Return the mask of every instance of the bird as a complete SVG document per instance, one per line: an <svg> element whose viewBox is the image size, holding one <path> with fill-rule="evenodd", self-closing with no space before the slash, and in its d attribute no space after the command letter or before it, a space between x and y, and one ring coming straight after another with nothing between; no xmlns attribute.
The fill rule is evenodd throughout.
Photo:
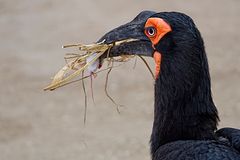
<svg viewBox="0 0 240 160"><path fill-rule="evenodd" d="M110 31L101 37L98 42L103 42L109 44L118 41L131 38L135 40L117 46L113 46L108 54L113 57L125 54L128 55L137 55L153 57L155 62L154 106L154 118L150 142L151 156L152 160L229 160L240 160L240 130L235 128L225 128L217 129L219 118L217 109L212 97L211 84L208 61L203 39L200 32L191 17L183 13L177 12L165 12L141 11L133 20Z"/></svg>

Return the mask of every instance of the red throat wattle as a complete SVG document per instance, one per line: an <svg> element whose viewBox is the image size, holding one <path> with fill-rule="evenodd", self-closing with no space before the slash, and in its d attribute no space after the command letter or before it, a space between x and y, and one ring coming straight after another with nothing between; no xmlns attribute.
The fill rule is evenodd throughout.
<svg viewBox="0 0 240 160"><path fill-rule="evenodd" d="M161 54L159 52L155 51L153 55L153 56L155 63L155 78L156 80L160 72L161 64Z"/></svg>

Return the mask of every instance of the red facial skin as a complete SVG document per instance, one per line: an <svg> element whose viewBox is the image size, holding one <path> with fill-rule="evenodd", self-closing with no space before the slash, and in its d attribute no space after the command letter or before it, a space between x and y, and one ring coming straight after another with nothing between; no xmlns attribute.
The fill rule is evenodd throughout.
<svg viewBox="0 0 240 160"><path fill-rule="evenodd" d="M145 26L145 31L144 31L146 36L151 40L153 48L155 49L155 47L154 46L159 43L162 37L172 30L169 24L166 23L163 19L159 18L150 18L146 21ZM155 68L155 78L157 78L160 72L161 64L161 57L162 59L161 53L160 53L157 51L155 51L153 55L153 59L154 57L156 67Z"/></svg>

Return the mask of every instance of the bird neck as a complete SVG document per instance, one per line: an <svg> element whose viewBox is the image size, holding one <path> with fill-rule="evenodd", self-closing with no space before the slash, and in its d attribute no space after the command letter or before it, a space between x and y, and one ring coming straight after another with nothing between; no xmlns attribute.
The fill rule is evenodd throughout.
<svg viewBox="0 0 240 160"><path fill-rule="evenodd" d="M153 155L160 146L169 142L180 140L199 140L214 139L214 132L216 128L218 120L218 115L217 110L212 99L211 92L210 78L208 68L207 61L203 63L204 67L198 75L196 83L192 83L188 86L189 81L185 81L180 79L176 76L174 78L174 72L169 69L162 67L160 76L156 79L155 86L155 95L154 118L153 127L152 131L151 140L151 151Z"/></svg>

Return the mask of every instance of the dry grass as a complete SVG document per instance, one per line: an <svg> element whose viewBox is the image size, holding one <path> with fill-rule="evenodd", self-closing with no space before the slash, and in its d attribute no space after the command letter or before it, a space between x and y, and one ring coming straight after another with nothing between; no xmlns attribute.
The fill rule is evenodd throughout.
<svg viewBox="0 0 240 160"><path fill-rule="evenodd" d="M63 46L63 48L67 48L71 47L78 48L80 52L81 53L68 53L64 58L66 62L66 64L63 68L59 70L55 76L54 76L52 81L48 86L44 88L45 92L47 90L53 90L71 83L76 81L71 81L82 73L95 62L108 50L108 54L106 60L108 60L109 64L114 61L121 62L125 62L134 57L135 56L129 55L122 55L119 57L109 57L109 52L112 47L116 45L120 45L120 44L129 42L134 41L136 41L136 39L125 39L127 40L118 41L113 43L107 44L104 43L104 41L99 43L89 44L88 45L80 44L67 45ZM82 80L93 75L96 75L97 72L95 72L85 77L84 76L80 79ZM91 56L92 56L91 60L89 61L88 61ZM111 68L114 66L110 67Z"/></svg>

